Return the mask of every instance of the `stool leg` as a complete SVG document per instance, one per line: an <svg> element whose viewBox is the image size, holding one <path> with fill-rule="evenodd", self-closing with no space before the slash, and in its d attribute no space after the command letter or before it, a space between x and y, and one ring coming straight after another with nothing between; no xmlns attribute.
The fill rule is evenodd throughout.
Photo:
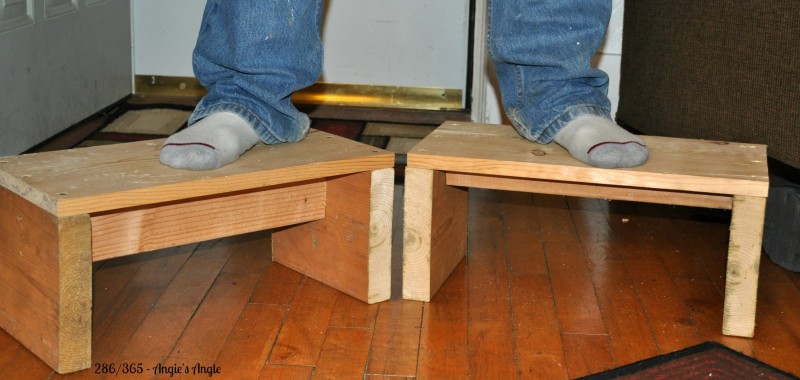
<svg viewBox="0 0 800 380"><path fill-rule="evenodd" d="M50 366L61 374L89 368L91 364L92 283L91 232L89 215L79 215L58 219L18 196L0 187L0 236L7 240L0 248L0 326Z"/></svg>
<svg viewBox="0 0 800 380"><path fill-rule="evenodd" d="M388 168L338 177L327 180L325 218L275 231L272 236L272 250L273 260L367 303L374 303L389 299L391 295L391 246L392 208L394 184L394 169Z"/></svg>
<svg viewBox="0 0 800 380"><path fill-rule="evenodd" d="M467 233L467 189L447 186L445 172L407 167L405 173L404 216L403 261L403 299L429 301L444 282L458 263L466 255Z"/></svg>
<svg viewBox="0 0 800 380"><path fill-rule="evenodd" d="M766 203L766 198L742 196L735 196L733 203L727 266L722 333L728 335L752 337L754 333L758 280L764 219Z"/></svg>

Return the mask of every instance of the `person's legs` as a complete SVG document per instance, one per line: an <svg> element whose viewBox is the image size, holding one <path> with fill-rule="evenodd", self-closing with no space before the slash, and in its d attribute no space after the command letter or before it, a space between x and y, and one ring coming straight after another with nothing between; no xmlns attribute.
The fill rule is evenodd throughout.
<svg viewBox="0 0 800 380"><path fill-rule="evenodd" d="M601 167L629 167L643 164L648 159L648 151L643 141L613 123L610 114L610 102L607 96L608 78L605 73L590 66L591 59L602 42L611 12L611 0L493 0L490 4L489 50L495 69L506 114L518 132L526 139L544 144L554 140L565 148L576 158L590 165Z"/></svg>
<svg viewBox="0 0 800 380"><path fill-rule="evenodd" d="M289 2L254 0L208 0L193 57L194 74L209 93L202 99L189 119L190 127L168 138L161 151L161 162L172 167L200 170L217 168L233 161L259 141L269 144L298 141L304 139L310 124L309 118L295 108L291 102L292 93L313 84L319 77L322 67L322 46L320 38L320 27L322 8L321 0L296 0Z"/></svg>

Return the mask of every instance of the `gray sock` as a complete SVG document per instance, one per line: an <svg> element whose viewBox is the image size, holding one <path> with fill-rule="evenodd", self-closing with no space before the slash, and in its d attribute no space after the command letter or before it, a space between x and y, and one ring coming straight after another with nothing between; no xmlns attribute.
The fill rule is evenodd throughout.
<svg viewBox="0 0 800 380"><path fill-rule="evenodd" d="M221 112L209 115L182 131L170 136L162 147L160 153L160 161L164 164L173 168L197 170L207 170L219 168L238 159L245 152L261 141L259 137L250 125L243 119L234 113L226 112Z"/></svg>
<svg viewBox="0 0 800 380"><path fill-rule="evenodd" d="M620 127L608 119L593 115L582 115L569 123L555 135L554 141L568 150L573 157L591 166L605 168L612 168L635 167L643 164L648 160L649 152L644 142L638 137Z"/></svg>

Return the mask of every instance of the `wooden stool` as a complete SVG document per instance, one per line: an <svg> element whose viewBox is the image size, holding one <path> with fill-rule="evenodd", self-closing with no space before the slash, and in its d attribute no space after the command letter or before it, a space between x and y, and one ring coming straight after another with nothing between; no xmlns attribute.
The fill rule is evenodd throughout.
<svg viewBox="0 0 800 380"><path fill-rule="evenodd" d="M471 187L573 196L728 209L732 209L722 332L727 335L752 336L754 328L757 285L768 178L766 147L762 145L730 143L658 137L643 137L650 150L650 159L645 165L630 169L604 169L589 167L575 160L562 148L555 144L542 145L528 142L509 126L449 122L442 125L408 153L408 165L405 172L403 296L407 299L429 301L466 252L467 188Z"/></svg>
<svg viewBox="0 0 800 380"><path fill-rule="evenodd" d="M304 141L292 144L258 145L234 163L213 171L175 170L160 164L158 157L162 141L156 140L0 158L0 326L61 374L91 367L92 262L156 249L278 227L272 236L272 259L365 302L373 303L390 298L392 200L394 185L394 154L326 133L312 130Z"/></svg>

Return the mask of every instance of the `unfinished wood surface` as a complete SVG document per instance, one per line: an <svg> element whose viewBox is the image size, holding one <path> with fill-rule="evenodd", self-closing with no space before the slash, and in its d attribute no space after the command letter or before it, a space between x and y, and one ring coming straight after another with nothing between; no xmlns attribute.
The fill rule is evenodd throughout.
<svg viewBox="0 0 800 380"><path fill-rule="evenodd" d="M412 300L429 301L457 264L466 254L467 193L466 189L447 186L445 182L445 173L436 171L409 167L405 170L406 182L404 197L403 270L403 298Z"/></svg>
<svg viewBox="0 0 800 380"><path fill-rule="evenodd" d="M492 193L471 198L470 206L483 209L483 217L473 219L471 230L493 230L494 239L482 238L480 259L473 263L471 249L429 304L399 299L400 286L395 287L393 301L369 306L263 257L265 263L248 265L256 257L269 254L270 232L263 232L107 260L96 264L94 310L100 314L93 323L93 363L145 362L151 366L174 364L171 355L183 335L187 335L180 347L198 346L193 361L220 366L223 373L212 378L278 378L314 379L319 367L362 368L364 379L466 379L481 371L467 355L479 325L468 322L493 302L510 313L489 313L484 321L513 331L513 349L486 346L496 338L482 339L480 347L509 354L498 359L518 369L513 379L558 379L584 375L613 363L614 368L712 339L739 350L748 346L730 342L748 342L750 356L799 376L800 316L796 300L800 298L800 274L782 270L765 257L760 266L757 324L754 338L725 337L720 330L729 224L724 218L730 211L590 199L507 192L473 189L474 193ZM568 317L556 312L556 304L568 302L569 292L552 290L556 277L571 276L566 269L557 274L548 268L545 243L579 244L582 250L562 250L563 262L585 259L607 329L598 335L562 331ZM93 368L66 376L60 376L4 331L0 329L0 378L44 380L97 378ZM240 315L229 332L221 352L215 357L199 326L208 323L211 309L224 298L213 289L222 285L239 299L249 289L253 296L245 303L224 301L228 308L223 315ZM349 344L340 338L346 330L366 331L372 337L366 358L361 345L333 349L329 343ZM262 274L257 283L237 281L240 293L227 273L240 273L245 266ZM668 256L693 256L701 265L689 271L676 271ZM508 266L493 265L494 272L469 266L506 260ZM506 288L486 285L475 294L474 281L508 284ZM420 333L416 352L411 351L416 330ZM352 350L359 355L338 356L338 350ZM686 239L663 238L653 233ZM501 228L504 238L495 237ZM399 349L392 358L392 347Z"/></svg>
<svg viewBox="0 0 800 380"><path fill-rule="evenodd" d="M451 275L431 302L425 304L422 315L418 365L416 372L418 379L465 379L470 369L467 362L468 344L468 303L467 266L463 260L456 267Z"/></svg>
<svg viewBox="0 0 800 380"><path fill-rule="evenodd" d="M392 236L394 213L394 183L395 173L393 168L371 171L370 202L369 233L368 268L369 277L368 292L368 304L389 299L391 295Z"/></svg>
<svg viewBox="0 0 800 380"><path fill-rule="evenodd" d="M91 230L90 221L88 215L77 215L58 219L59 246L59 256L58 260L59 272L58 279L59 287L58 310L59 318L58 323L59 361L56 370L61 373L69 373L89 367L92 359L91 350L92 283L91 246L90 238Z"/></svg>
<svg viewBox="0 0 800 380"><path fill-rule="evenodd" d="M500 190L517 191L544 194L590 197L613 200L623 200L665 204L728 209L732 207L732 196L639 188L624 186L598 186L594 184L528 179L458 173L447 173L447 184L453 186L471 187Z"/></svg>
<svg viewBox="0 0 800 380"><path fill-rule="evenodd" d="M390 298L391 274L391 234L393 178L392 169L378 173L364 172L327 180L326 218L276 231L273 236L273 260L336 288L365 302L372 303Z"/></svg>
<svg viewBox="0 0 800 380"><path fill-rule="evenodd" d="M408 166L442 171L549 180L694 192L767 197L768 183L766 146L760 145L642 136L650 151L650 158L646 164L635 168L617 169L606 169L590 167L572 158L565 150L554 143L545 145L532 143L524 139L510 126L455 122L444 123L408 153Z"/></svg>
<svg viewBox="0 0 800 380"><path fill-rule="evenodd" d="M503 359L514 356L515 347L514 326L503 322L511 314L513 305L509 302L509 276L497 276L496 273L506 272L508 267L508 256L495 254L499 248L505 252L506 240L504 234L503 220L500 216L501 204L500 194L496 192L472 192L469 197L469 227L474 232L476 225L481 225L481 233L469 234L469 264L467 268L467 280L470 291L466 298L469 306L467 314L468 332L467 360L470 378L481 379L514 379L518 371L516 363ZM507 317L499 318L500 314Z"/></svg>
<svg viewBox="0 0 800 380"><path fill-rule="evenodd" d="M424 305L420 302L406 302L399 299L379 304L379 312L372 318L375 322L375 332L372 337L372 347L366 373L411 377L415 376L416 371L421 329L420 323Z"/></svg>
<svg viewBox="0 0 800 380"><path fill-rule="evenodd" d="M634 168L606 169L590 167L575 160L556 144L534 144L524 139L510 126L450 122L443 125L417 145L408 155L408 170L426 170L446 172L447 185L609 199L727 209L736 208L735 202L762 203L760 212L751 207L739 212L751 215L738 217L749 220L732 223L726 291L723 331L730 335L752 336L754 320L759 255L763 224L763 207L769 187L765 146L759 145L654 137L644 137L651 153L649 161L644 165ZM415 177L408 177L407 182L412 187ZM743 225L737 233L737 224Z"/></svg>
<svg viewBox="0 0 800 380"><path fill-rule="evenodd" d="M16 338L48 364L60 372L71 372L89 367L91 360L90 346L91 340L91 306L92 298L90 234L89 219L86 215L58 219L48 214L29 202L0 187L0 233L3 242L0 248L0 326Z"/></svg>
<svg viewBox="0 0 800 380"><path fill-rule="evenodd" d="M304 140L298 143L271 145L258 144L234 163L212 171L176 170L160 164L158 156L163 140L154 140L0 158L0 185L20 195L52 214L62 216L97 212L258 188L392 167L394 163L393 154L367 145L323 132L312 130Z"/></svg>
<svg viewBox="0 0 800 380"><path fill-rule="evenodd" d="M766 198L736 196L734 202L730 231L725 291L725 303L723 315L723 333L730 335L753 337L755 319L757 291L763 227L766 203Z"/></svg>
<svg viewBox="0 0 800 380"><path fill-rule="evenodd" d="M195 200L137 209L128 209L92 216L92 257L96 261L163 248L284 226L321 219L325 217L326 187L325 180L305 183L279 186L244 192L207 197Z"/></svg>

